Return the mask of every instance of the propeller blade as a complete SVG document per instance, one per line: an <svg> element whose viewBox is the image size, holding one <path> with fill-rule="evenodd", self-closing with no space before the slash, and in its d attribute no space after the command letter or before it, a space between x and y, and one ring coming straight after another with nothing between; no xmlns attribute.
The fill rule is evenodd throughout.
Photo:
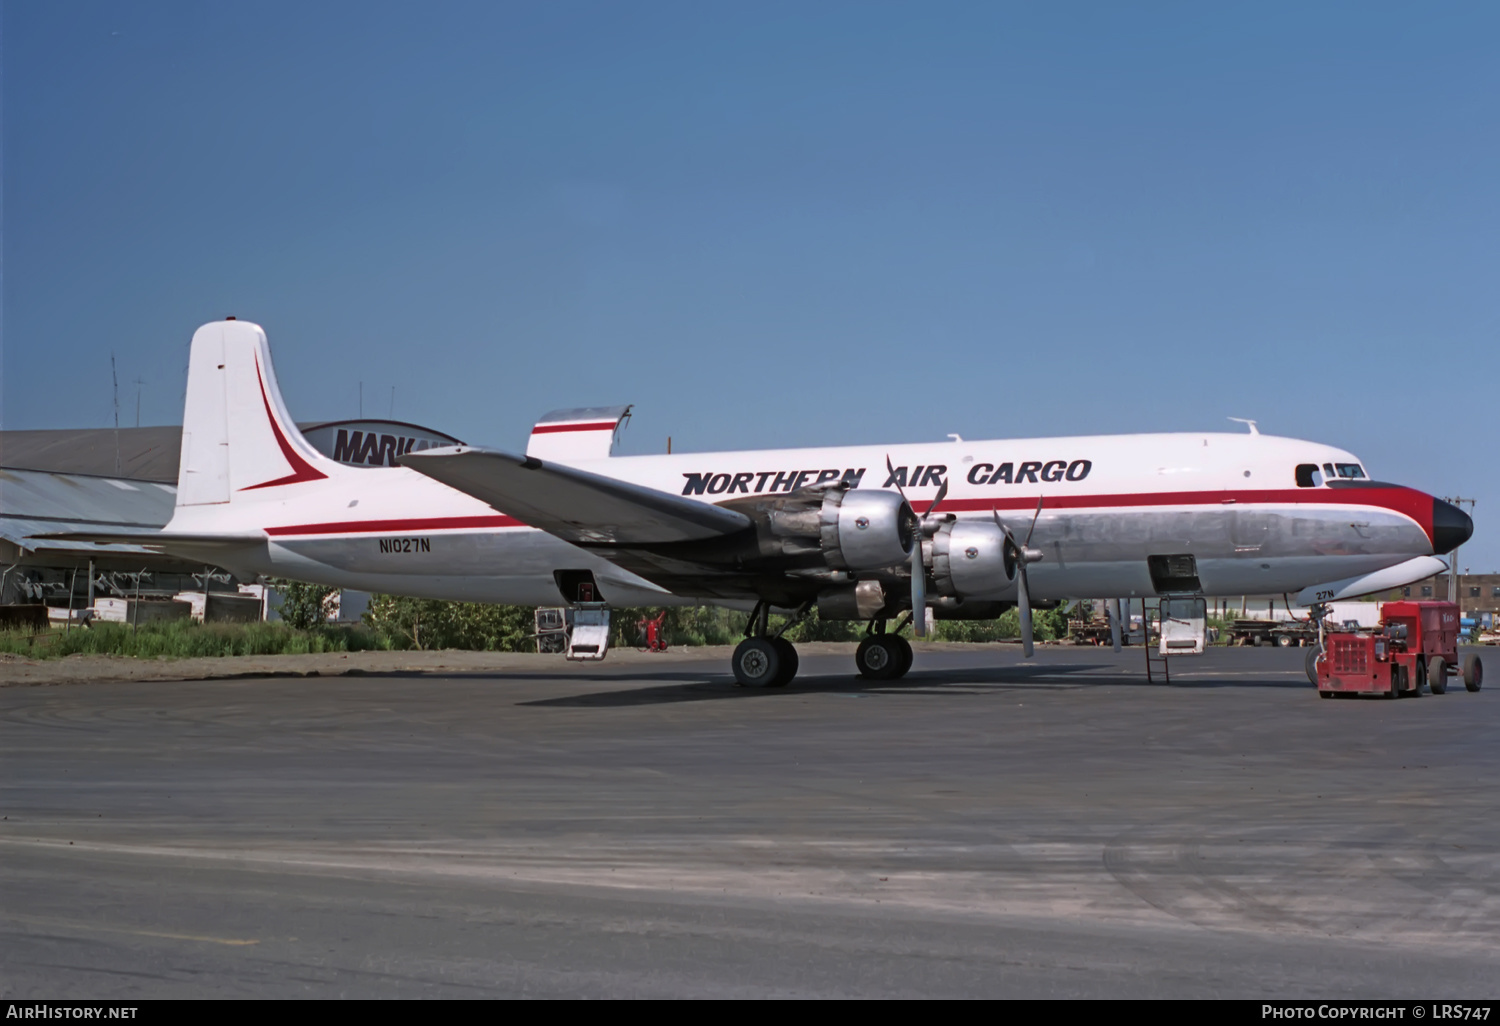
<svg viewBox="0 0 1500 1026"><path fill-rule="evenodd" d="M998 528L1006 539L1005 549L1006 563L1006 569L1009 579L1014 579L1016 568L1024 560L1024 556L1009 527L1000 517L997 510L992 510L992 515Z"/></svg>
<svg viewBox="0 0 1500 1026"><path fill-rule="evenodd" d="M1018 607L1022 637L1024 658L1031 658L1034 652L1033 629L1029 591L1029 582L1026 568L1028 564L1042 559L1042 553L1017 542L1012 531L999 515L997 510L992 510L995 521L1015 553ZM1027 538L1029 542L1042 508L1042 500L1039 499L1037 511L1033 519Z"/></svg>
<svg viewBox="0 0 1500 1026"><path fill-rule="evenodd" d="M1000 517L997 510L992 510L992 515L998 528L999 528L1008 540L1015 544L1013 535L1009 527Z"/></svg>
<svg viewBox="0 0 1500 1026"><path fill-rule="evenodd" d="M923 519L932 515L939 505L947 497L949 486L948 482L946 479L941 482L939 490L935 498L923 516Z"/></svg>
<svg viewBox="0 0 1500 1026"><path fill-rule="evenodd" d="M925 638L927 633L925 595L925 569L923 558L921 536L920 532L912 553L912 610L914 634L919 638Z"/></svg>
<svg viewBox="0 0 1500 1026"><path fill-rule="evenodd" d="M911 555L911 575L912 623L915 637L925 638L927 633L925 586L925 570L922 543L924 537L920 519ZM938 494L921 519L931 515L938 505L947 496L948 484L945 479L940 486ZM892 461L887 453L886 461L889 477L894 480L896 476ZM904 490L898 481L896 487L899 494L906 499Z"/></svg>
<svg viewBox="0 0 1500 1026"><path fill-rule="evenodd" d="M1029 547L1036 524L1043 506L1044 498L1039 496L1038 504L1023 547Z"/></svg>
<svg viewBox="0 0 1500 1026"><path fill-rule="evenodd" d="M1022 616L1022 651L1026 658L1032 658L1031 584L1026 577L1026 564L1041 559L1041 552L1018 543L1008 523L1001 519L1001 510L989 510L995 517L995 524L1005 536L1005 540L1016 553L1016 606ZM1032 517L1032 529L1037 528L1037 517ZM1037 502L1037 516L1041 516L1041 502ZM1031 542L1031 533L1025 539Z"/></svg>
<svg viewBox="0 0 1500 1026"><path fill-rule="evenodd" d="M1034 652L1033 637L1033 626L1025 559L1018 563L1018 605L1024 658L1032 658Z"/></svg>
<svg viewBox="0 0 1500 1026"><path fill-rule="evenodd" d="M896 480L896 476L891 459L887 453L886 458L886 463L889 478L893 481L898 492L904 500L906 497L902 485Z"/></svg>

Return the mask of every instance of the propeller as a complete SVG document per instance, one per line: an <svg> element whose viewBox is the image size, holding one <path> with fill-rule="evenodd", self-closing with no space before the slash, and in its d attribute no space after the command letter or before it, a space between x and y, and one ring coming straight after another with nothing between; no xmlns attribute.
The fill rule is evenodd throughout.
<svg viewBox="0 0 1500 1026"><path fill-rule="evenodd" d="M926 616L925 573L922 542L924 535L922 525L934 512L947 495L949 487L947 480L942 480L936 497L919 519L918 528L911 555L912 601L912 621L915 637L924 638L927 632ZM886 463L890 477L896 478L891 459L887 454ZM903 499L907 498L899 482L896 486Z"/></svg>
<svg viewBox="0 0 1500 1026"><path fill-rule="evenodd" d="M1033 631L1027 565L1043 558L1043 552L1028 547L1043 505L1043 498L1039 497L1038 504L1024 543L1017 543L1011 529L1001 518L997 510L992 511L996 523L1007 539L1008 553L1015 562L1018 586L1018 607L1023 646L1023 656L1030 659L1034 653Z"/></svg>

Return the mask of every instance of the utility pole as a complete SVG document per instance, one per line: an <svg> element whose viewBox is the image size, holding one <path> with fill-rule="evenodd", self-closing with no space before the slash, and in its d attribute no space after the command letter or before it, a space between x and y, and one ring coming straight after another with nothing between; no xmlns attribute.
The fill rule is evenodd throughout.
<svg viewBox="0 0 1500 1026"><path fill-rule="evenodd" d="M119 477L121 470L121 461L119 435L119 416L118 383L115 354L111 352L111 366L113 397L114 425L115 457L115 475Z"/></svg>
<svg viewBox="0 0 1500 1026"><path fill-rule="evenodd" d="M1459 600L1458 569L1458 551L1456 547L1450 554L1450 568L1449 601L1458 604ZM1454 497L1444 497L1444 501L1457 507L1467 503L1472 511L1476 500L1472 498Z"/></svg>

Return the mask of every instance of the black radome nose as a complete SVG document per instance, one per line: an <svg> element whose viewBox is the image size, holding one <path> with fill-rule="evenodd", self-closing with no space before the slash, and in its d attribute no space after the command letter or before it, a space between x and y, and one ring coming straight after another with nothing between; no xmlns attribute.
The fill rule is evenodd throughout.
<svg viewBox="0 0 1500 1026"><path fill-rule="evenodd" d="M1473 533L1473 522L1471 517L1456 506L1435 497L1433 503L1433 541L1435 554L1445 554L1452 551L1468 541Z"/></svg>

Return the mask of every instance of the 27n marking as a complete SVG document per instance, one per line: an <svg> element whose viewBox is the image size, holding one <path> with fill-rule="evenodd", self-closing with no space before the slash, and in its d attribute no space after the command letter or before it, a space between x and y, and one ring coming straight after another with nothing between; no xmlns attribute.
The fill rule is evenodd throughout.
<svg viewBox="0 0 1500 1026"><path fill-rule="evenodd" d="M430 540L426 538L391 538L379 540L379 549L381 553L419 553L430 552Z"/></svg>

